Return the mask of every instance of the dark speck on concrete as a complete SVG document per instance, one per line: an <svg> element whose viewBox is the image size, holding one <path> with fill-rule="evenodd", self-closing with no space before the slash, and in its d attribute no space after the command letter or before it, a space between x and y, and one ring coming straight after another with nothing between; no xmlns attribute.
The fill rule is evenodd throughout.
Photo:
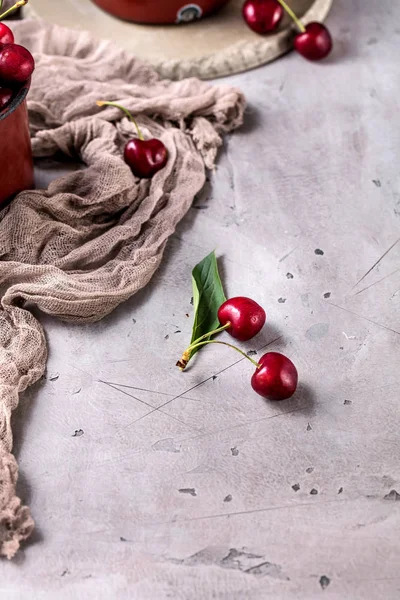
<svg viewBox="0 0 400 600"><path fill-rule="evenodd" d="M381 181L379 179L375 179L371 181L375 184L376 187L380 188L381 186Z"/></svg>
<svg viewBox="0 0 400 600"><path fill-rule="evenodd" d="M286 275L287 279L293 279L294 277L292 273L288 272Z"/></svg>
<svg viewBox="0 0 400 600"><path fill-rule="evenodd" d="M252 356L257 355L257 351L255 350L249 350L247 353L248 356Z"/></svg>
<svg viewBox="0 0 400 600"><path fill-rule="evenodd" d="M193 208L199 210L205 210L209 208L208 205L194 205Z"/></svg>
<svg viewBox="0 0 400 600"><path fill-rule="evenodd" d="M239 454L239 450L236 446L231 448L231 452L233 456L238 456Z"/></svg>
<svg viewBox="0 0 400 600"><path fill-rule="evenodd" d="M314 252L315 254L320 256L324 255L324 251L318 248L314 250Z"/></svg>
<svg viewBox="0 0 400 600"><path fill-rule="evenodd" d="M321 575L319 582L321 586L321 587L324 591L328 586L330 584L330 580L327 576L323 575L322 577Z"/></svg>
<svg viewBox="0 0 400 600"><path fill-rule="evenodd" d="M343 491L343 487L340 487L338 491L338 494L341 494Z"/></svg>
<svg viewBox="0 0 400 600"><path fill-rule="evenodd" d="M310 424L309 422L307 425L307 431L311 431L312 429L311 425Z"/></svg>
<svg viewBox="0 0 400 600"><path fill-rule="evenodd" d="M82 388L79 388L75 389L72 393L72 395L75 395L80 393Z"/></svg>
<svg viewBox="0 0 400 600"><path fill-rule="evenodd" d="M330 298L331 294L331 292L328 292L324 293L323 297L324 295L324 299L325 297L326 299Z"/></svg>
<svg viewBox="0 0 400 600"><path fill-rule="evenodd" d="M306 473L310 474L311 473L315 470L314 469L313 467L309 467L306 469Z"/></svg>
<svg viewBox="0 0 400 600"><path fill-rule="evenodd" d="M232 496L233 495L229 494L224 498L224 502L231 502L232 500Z"/></svg>
<svg viewBox="0 0 400 600"><path fill-rule="evenodd" d="M54 373L49 376L49 381L53 382L58 380L60 376L59 373Z"/></svg>
<svg viewBox="0 0 400 600"><path fill-rule="evenodd" d="M296 492L300 490L300 485L297 483L291 486L294 491Z"/></svg>
<svg viewBox="0 0 400 600"><path fill-rule="evenodd" d="M312 490L311 488L310 494L312 495L316 495L318 494L318 490L314 488Z"/></svg>
<svg viewBox="0 0 400 600"><path fill-rule="evenodd" d="M80 437L84 435L84 431L81 429L77 429L79 430L75 430L74 435L73 433L72 437Z"/></svg>
<svg viewBox="0 0 400 600"><path fill-rule="evenodd" d="M193 307L194 300L193 296L192 298L191 296L190 303Z"/></svg>
<svg viewBox="0 0 400 600"><path fill-rule="evenodd" d="M213 375L212 378L213 382L214 381L219 377L217 375Z"/></svg>
<svg viewBox="0 0 400 600"><path fill-rule="evenodd" d="M197 494L195 488L182 488L178 490L178 491L183 494L188 494L194 497L198 495Z"/></svg>
<svg viewBox="0 0 400 600"><path fill-rule="evenodd" d="M281 303L282 304L286 302L286 298L279 297L281 298L278 299L278 303Z"/></svg>
<svg viewBox="0 0 400 600"><path fill-rule="evenodd" d="M128 540L122 536L120 536L120 540L121 542L125 542Z"/></svg>
<svg viewBox="0 0 400 600"><path fill-rule="evenodd" d="M137 323L135 322L137 322L135 318L132 318L132 323L135 324Z"/></svg>
<svg viewBox="0 0 400 600"><path fill-rule="evenodd" d="M351 405L352 403L352 401L350 400L345 399L344 401L344 405Z"/></svg>
<svg viewBox="0 0 400 600"><path fill-rule="evenodd" d="M384 500L396 501L400 501L400 495L396 490L392 489L388 494L384 496Z"/></svg>
<svg viewBox="0 0 400 600"><path fill-rule="evenodd" d="M169 339L169 335L168 334L164 336L164 339L167 340Z"/></svg>
<svg viewBox="0 0 400 600"><path fill-rule="evenodd" d="M175 331L174 334L176 334L181 333L181 329L180 331L179 329Z"/></svg>
<svg viewBox="0 0 400 600"><path fill-rule="evenodd" d="M184 315L188 318L189 318L189 314L187 313Z"/></svg>
<svg viewBox="0 0 400 600"><path fill-rule="evenodd" d="M340 350L344 350L344 347L342 346L339 347Z"/></svg>
<svg viewBox="0 0 400 600"><path fill-rule="evenodd" d="M63 569L65 570L61 573L61 577L63 577L68 574L70 574L70 571L67 569Z"/></svg>

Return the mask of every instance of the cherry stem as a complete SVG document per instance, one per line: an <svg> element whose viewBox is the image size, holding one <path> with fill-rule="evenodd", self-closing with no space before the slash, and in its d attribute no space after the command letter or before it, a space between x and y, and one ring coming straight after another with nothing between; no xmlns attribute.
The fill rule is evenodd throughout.
<svg viewBox="0 0 400 600"><path fill-rule="evenodd" d="M197 344L199 342L219 333L227 329L232 325L229 321L224 325L203 335L192 342L185 352L187 352L191 350L193 346Z"/></svg>
<svg viewBox="0 0 400 600"><path fill-rule="evenodd" d="M218 344L227 346L235 350L240 353L243 357L247 358L256 368L260 368L258 367L262 366L250 357L244 352L237 347L233 345L226 342L224 342L213 340L207 340L209 341L204 341L193 345L189 347L191 350L197 347L198 347L209 344Z"/></svg>
<svg viewBox="0 0 400 600"><path fill-rule="evenodd" d="M293 20L299 29L302 33L306 32L306 28L294 12L288 5L285 1L286 0L277 0L279 3Z"/></svg>
<svg viewBox="0 0 400 600"><path fill-rule="evenodd" d="M107 106L112 106L117 108L123 111L135 126L138 134L139 139L143 141L144 139L143 135L136 121L128 109L114 102L104 101L97 101L96 103L98 107Z"/></svg>
<svg viewBox="0 0 400 600"><path fill-rule="evenodd" d="M0 15L0 21L10 14L11 13L20 8L28 3L28 0L18 0L15 5L14 5ZM0 8L1 8L3 3L1 0Z"/></svg>

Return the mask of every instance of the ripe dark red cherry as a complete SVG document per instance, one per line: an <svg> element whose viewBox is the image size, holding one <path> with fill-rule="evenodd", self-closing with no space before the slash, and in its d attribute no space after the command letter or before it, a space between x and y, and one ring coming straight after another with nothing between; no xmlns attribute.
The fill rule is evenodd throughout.
<svg viewBox="0 0 400 600"><path fill-rule="evenodd" d="M296 368L290 359L279 353L274 352L270 352L263 355L258 362L260 366L256 370L253 375L251 380L251 384L255 392L267 399L277 401L284 400L291 397L296 391L298 380L298 374Z"/></svg>
<svg viewBox="0 0 400 600"><path fill-rule="evenodd" d="M0 21L0 44L5 44L14 43L14 37L13 33L9 27L4 23Z"/></svg>
<svg viewBox="0 0 400 600"><path fill-rule="evenodd" d="M301 32L296 35L294 42L294 47L301 55L309 60L314 61L320 60L326 57L331 52L333 43L330 33L326 26L318 22L310 22L305 28L305 32Z"/></svg>
<svg viewBox="0 0 400 600"><path fill-rule="evenodd" d="M242 11L243 17L249 28L257 33L262 34L270 33L277 28L283 17L284 11L281 5L275 0L246 0L243 6Z"/></svg>
<svg viewBox="0 0 400 600"><path fill-rule="evenodd" d="M31 76L35 66L34 60L30 52L22 46L15 44L5 44L0 47L0 82L8 84L23 83Z"/></svg>
<svg viewBox="0 0 400 600"><path fill-rule="evenodd" d="M230 326L226 330L233 337L242 341L246 341L257 335L264 325L266 318L266 314L263 308L252 299L245 297L236 297L228 300L222 304L218 311L218 318L222 327L230 322Z"/></svg>
<svg viewBox="0 0 400 600"><path fill-rule="evenodd" d="M151 178L154 174L160 170L166 165L168 158L168 153L166 148L162 141L154 138L146 140L137 138L129 141L125 146L124 155L125 162L129 165L134 175L140 178Z"/></svg>
<svg viewBox="0 0 400 600"><path fill-rule="evenodd" d="M168 151L164 144L161 140L154 138L145 140L138 124L128 109L121 105L110 101L96 101L98 107L111 106L123 111L136 128L138 138L134 138L128 141L124 150L124 160L130 167L134 175L140 178L150 178L165 166L168 160Z"/></svg>

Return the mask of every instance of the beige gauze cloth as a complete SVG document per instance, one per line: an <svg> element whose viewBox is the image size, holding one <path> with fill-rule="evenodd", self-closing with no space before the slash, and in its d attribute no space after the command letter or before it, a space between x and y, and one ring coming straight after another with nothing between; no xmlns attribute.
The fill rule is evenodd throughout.
<svg viewBox="0 0 400 600"><path fill-rule="evenodd" d="M36 305L41 311L72 322L93 322L100 319L147 284L161 262L165 245L205 182L205 170L213 167L222 134L238 127L242 122L245 101L240 91L229 87L215 86L193 79L174 82L159 79L152 68L107 41L95 41L87 33L72 31L34 20L11 23L17 42L27 46L35 56L36 66L28 103L34 157L51 157L60 153L82 161L87 167L52 182L48 189L22 192L0 216L0 556L13 557L22 541L30 536L34 526L29 510L16 495L18 468L12 453L11 413L17 407L19 394L44 375L47 355L46 342L41 325L25 306ZM122 157L123 147L128 138L136 135L134 125L116 108L99 109L94 102L99 99L119 102L135 114L145 136L161 138L169 152L168 165L150 180L135 179Z"/></svg>

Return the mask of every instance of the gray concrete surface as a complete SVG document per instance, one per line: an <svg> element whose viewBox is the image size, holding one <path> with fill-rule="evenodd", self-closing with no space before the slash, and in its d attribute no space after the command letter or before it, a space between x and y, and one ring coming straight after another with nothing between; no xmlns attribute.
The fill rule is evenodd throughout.
<svg viewBox="0 0 400 600"><path fill-rule="evenodd" d="M216 173L169 243L164 264L148 287L101 323L85 327L70 326L42 317L51 346L47 380L24 395L14 421L16 450L21 468L20 494L30 505L38 526L34 537L13 563L0 562L0 595L7 600L133 599L137 600L190 599L399 599L400 455L399 355L400 343L400 139L398 51L400 40L400 9L393 1L338 0L328 21L336 41L335 55L323 65L310 64L293 54L267 67L230 79L246 92L250 104L246 127L228 140ZM263 333L246 347L259 351L279 335L283 337L269 348L287 353L298 366L302 385L296 398L281 404L268 404L250 390L251 365L226 348L210 347L199 356L193 368L183 375L173 365L191 335L190 272L195 263L216 247L228 293L250 295L266 307L269 322ZM39 168L38 181L44 183L58 171ZM162 410L150 412L170 400Z"/></svg>

